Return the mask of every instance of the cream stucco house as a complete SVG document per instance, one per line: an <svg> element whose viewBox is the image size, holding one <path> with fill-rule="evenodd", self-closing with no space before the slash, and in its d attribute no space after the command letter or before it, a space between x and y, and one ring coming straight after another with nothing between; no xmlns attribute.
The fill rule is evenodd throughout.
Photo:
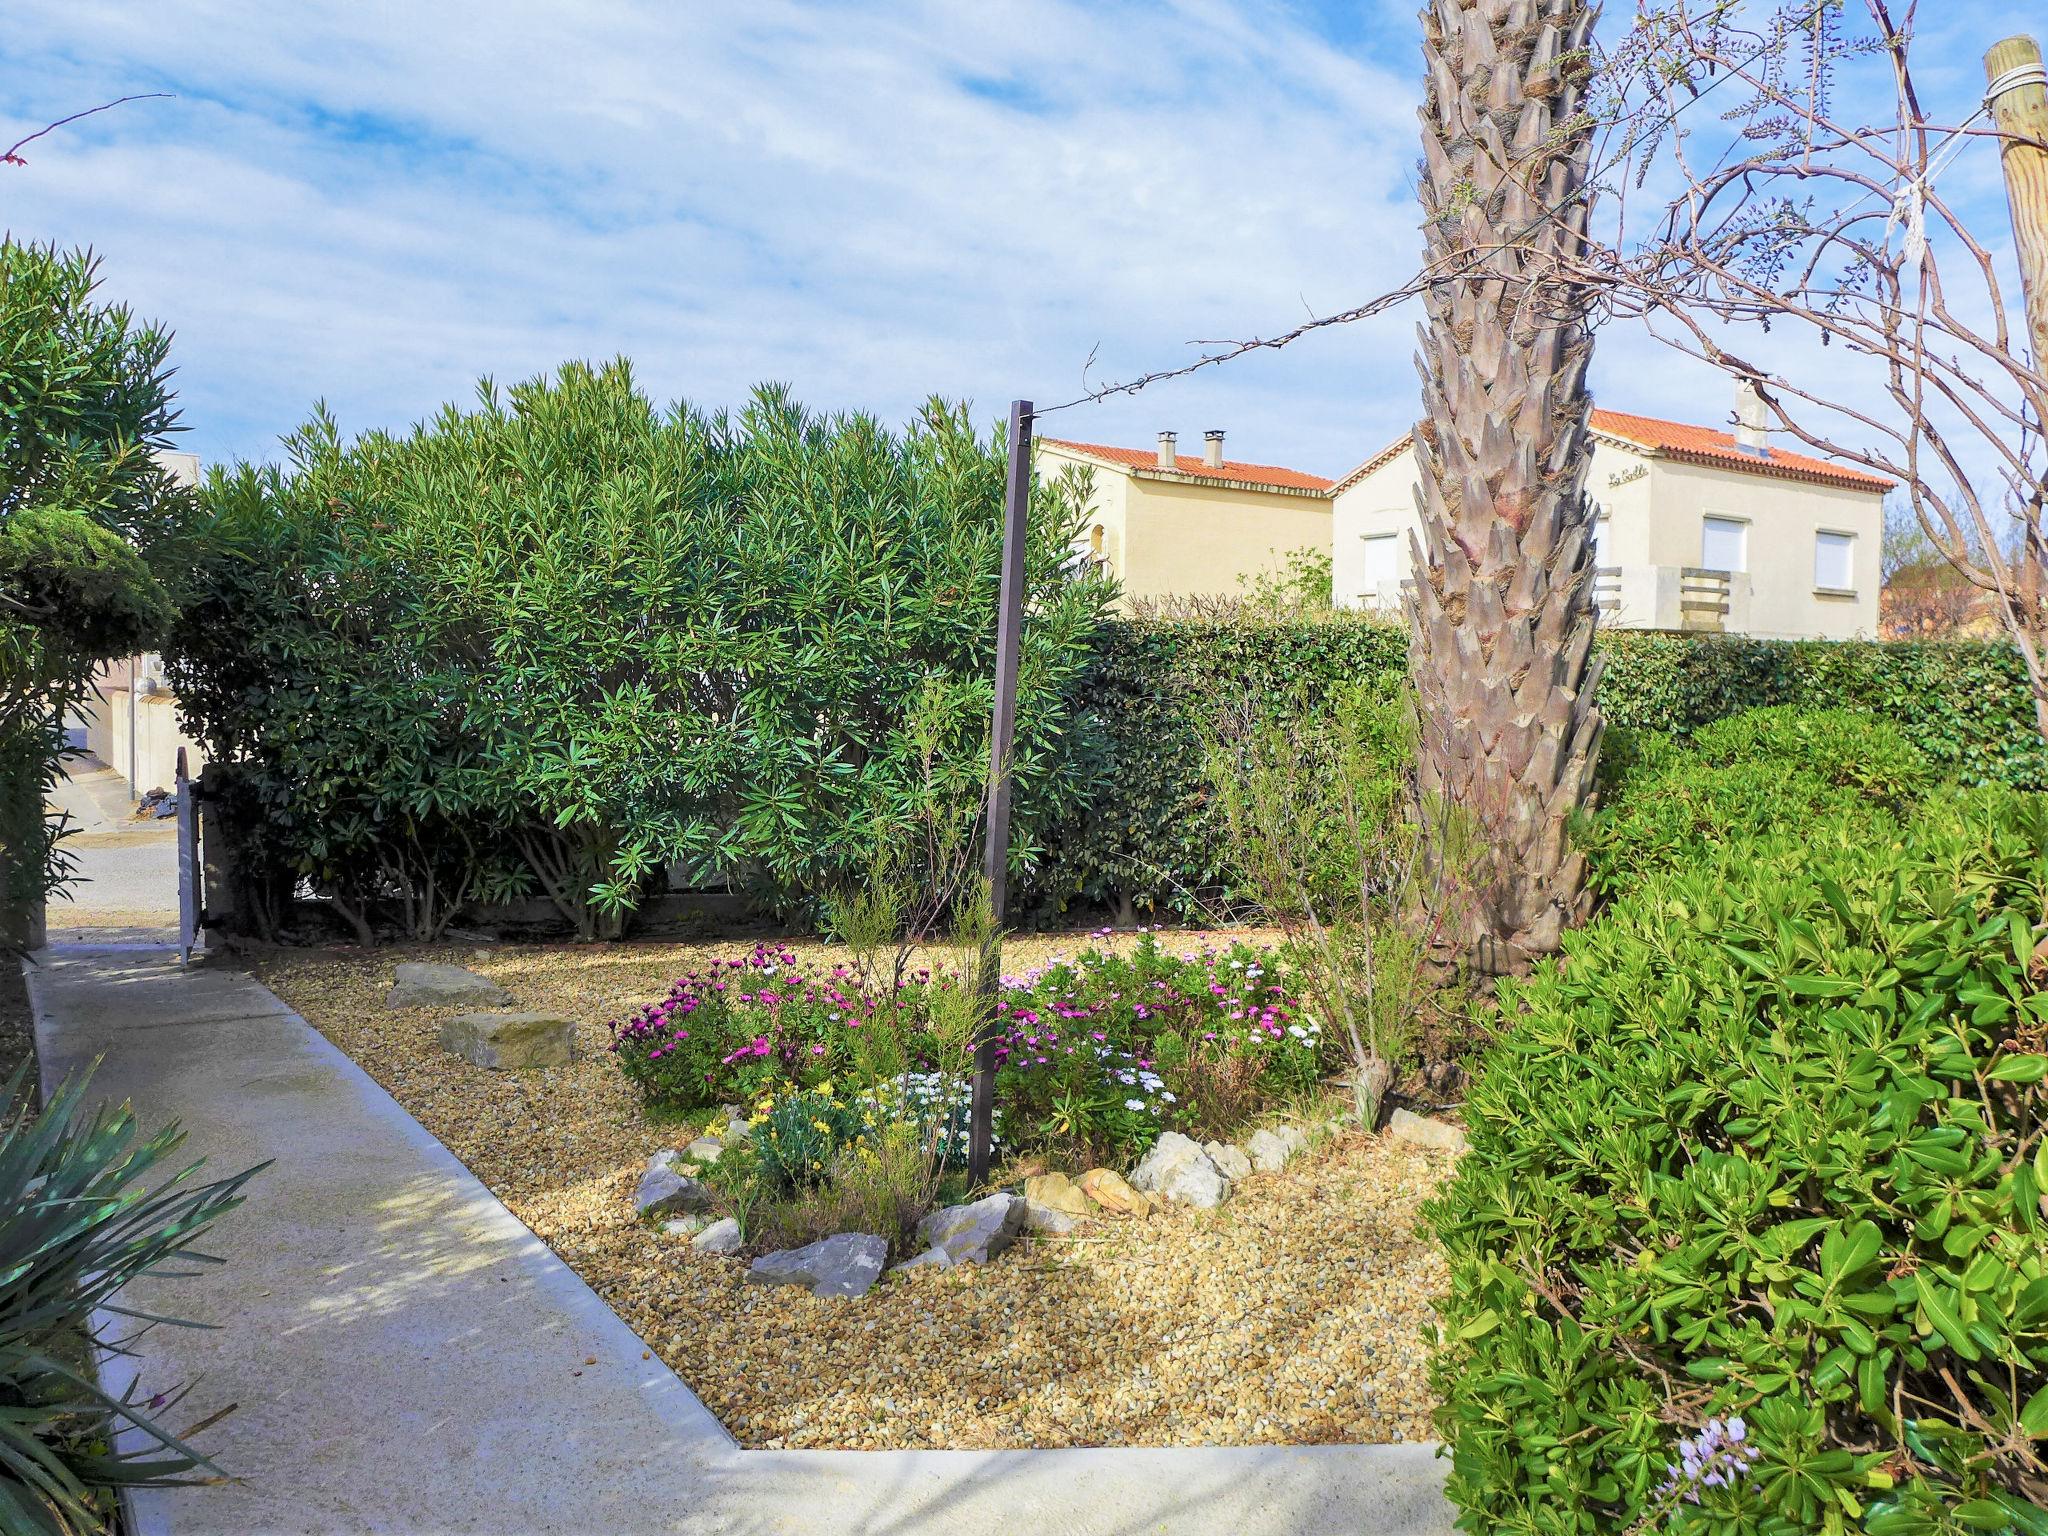
<svg viewBox="0 0 2048 1536"><path fill-rule="evenodd" d="M1222 432L1211 430L1201 457L1178 454L1174 432L1161 432L1156 449L1146 450L1043 438L1035 444L1037 473L1050 478L1071 465L1092 471L1093 488L1089 519L1076 553L1104 565L1121 580L1126 600L1199 595L1238 595L1245 579L1282 569L1295 551L1327 552L1332 546L1331 480L1283 467L1224 459Z"/></svg>
<svg viewBox="0 0 2048 1536"><path fill-rule="evenodd" d="M1592 413L1593 449L1586 489L1596 505L1595 592L1604 622L1634 628L1716 630L1761 637L1842 639L1877 636L1882 500L1892 483L1866 472L1787 450L1768 442L1757 403L1739 400L1737 433L1605 410ZM1340 604L1399 609L1401 584L1410 574L1410 534L1418 528L1412 436L1390 445L1337 482L1333 492L1333 585Z"/></svg>

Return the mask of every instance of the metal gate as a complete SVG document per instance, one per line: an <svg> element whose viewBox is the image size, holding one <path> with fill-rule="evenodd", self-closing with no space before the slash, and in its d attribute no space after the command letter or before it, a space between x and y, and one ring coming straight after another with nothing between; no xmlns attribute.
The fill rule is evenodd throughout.
<svg viewBox="0 0 2048 1536"><path fill-rule="evenodd" d="M175 782L179 912L179 945L182 965L188 966L197 940L200 921L200 899L198 845L198 812L188 771L186 749L181 747L177 751Z"/></svg>

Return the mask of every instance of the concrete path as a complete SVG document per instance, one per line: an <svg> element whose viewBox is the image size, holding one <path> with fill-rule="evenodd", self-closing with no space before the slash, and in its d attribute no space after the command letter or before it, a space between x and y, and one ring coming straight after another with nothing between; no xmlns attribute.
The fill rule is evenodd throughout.
<svg viewBox="0 0 2048 1536"><path fill-rule="evenodd" d="M75 830L62 844L76 865L77 877L50 899L46 913L52 943L168 942L176 938L178 898L175 823L169 819L135 822L126 780L87 753L69 756L49 798L52 808L67 813Z"/></svg>
<svg viewBox="0 0 2048 1536"><path fill-rule="evenodd" d="M134 1103L146 1127L178 1118L212 1171L276 1160L206 1246L229 1263L199 1279L143 1282L138 1304L218 1325L215 1331L157 1329L141 1343L143 1381L151 1389L195 1381L178 1422L239 1405L202 1440L238 1483L140 1495L133 1536L266 1536L270 1533L686 1533L695 1536L828 1532L835 1536L1053 1536L1449 1533L1441 1465L1424 1446L888 1453L742 1451L672 1372L561 1262L363 1072L250 976L214 965L183 974L164 949L57 947L29 970L45 1085L103 1055L96 1088Z"/></svg>

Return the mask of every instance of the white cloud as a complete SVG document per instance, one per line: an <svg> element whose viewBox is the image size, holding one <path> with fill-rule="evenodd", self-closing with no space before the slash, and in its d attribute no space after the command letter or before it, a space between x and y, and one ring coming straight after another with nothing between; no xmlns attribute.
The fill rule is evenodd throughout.
<svg viewBox="0 0 2048 1536"><path fill-rule="evenodd" d="M28 168L4 172L5 222L17 235L93 245L105 255L107 289L174 327L191 445L207 456L262 455L323 396L349 429L402 425L469 393L479 373L518 379L572 356L631 355L653 393L725 405L762 379L788 379L806 402L903 419L927 393L972 397L991 420L1012 393L1068 399L1092 353L1098 381L1185 359L1188 338L1266 333L1398 284L1415 265L1415 22L1404 7L1374 14L1372 46L1332 43L1307 12L1272 0L1047 0L663 3L659 0L364 0L13 0L0 52L17 91L0 126L25 125L131 90L174 90L177 100L133 103L37 143ZM1047 422L1059 434L1142 444L1157 427L1228 427L1232 453L1336 473L1407 426L1415 411L1411 312ZM1614 336L1595 367L1604 404L1718 418L1720 382Z"/></svg>

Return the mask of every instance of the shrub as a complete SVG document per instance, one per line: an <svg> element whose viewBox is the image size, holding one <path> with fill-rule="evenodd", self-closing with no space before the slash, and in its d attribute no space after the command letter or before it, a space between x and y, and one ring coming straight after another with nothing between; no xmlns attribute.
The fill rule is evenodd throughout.
<svg viewBox="0 0 2048 1536"><path fill-rule="evenodd" d="M1455 1448L1449 1489L1471 1531L1597 1532L1653 1528L1739 1533L1864 1529L1892 1533L2048 1529L2040 1441L2048 1435L2048 1253L2042 1241L2048 1018L2039 954L2048 889L2048 809L2032 795L1939 792L1898 832L1876 837L1839 824L1760 836L1710 864L1661 872L1567 941L1561 963L1501 991L1508 1027L1486 1062L1466 1106L1472 1149L1428 1214L1451 1271L1432 1367L1442 1434Z"/></svg>
<svg viewBox="0 0 2048 1536"><path fill-rule="evenodd" d="M1602 762L1603 807L1580 832L1596 890L1617 893L1652 873L1703 861L1764 835L1827 826L1853 829L1861 837L1887 837L1896 834L1895 813L1911 806L1929 789L1932 775L1924 758L1890 722L1843 709L1805 713L1781 706L1742 713L1702 727L1688 743L1664 735L1620 730L1610 733L1613 749Z"/></svg>
<svg viewBox="0 0 2048 1536"><path fill-rule="evenodd" d="M191 1248L213 1222L240 1203L242 1187L258 1169L208 1184L195 1181L196 1164L155 1179L184 1138L175 1126L143 1139L127 1107L86 1110L86 1081L66 1082L39 1113L27 1105L19 1072L4 1090L12 1109L0 1133L0 1529L63 1536L108 1528L119 1488L175 1486L211 1464L157 1417L182 1394L110 1397L92 1377L94 1349L122 1350L94 1328L93 1313L179 1325L123 1307L116 1294L131 1281L147 1275L192 1273L186 1266L218 1263ZM148 1444L132 1451L113 1448L115 1434L132 1429Z"/></svg>
<svg viewBox="0 0 2048 1536"><path fill-rule="evenodd" d="M1237 610L1232 618L1113 621L1099 630L1075 708L1090 725L1082 777L1095 786L1078 808L1046 829L1029 888L1045 921L1074 904L1115 910L1120 923L1136 923L1146 910L1190 920L1252 898L1251 883L1234 858L1205 746L1233 710L1279 728L1324 713L1343 688L1400 678L1406 667L1406 629L1355 613L1292 618ZM1611 756L1628 737L1655 731L1682 741L1721 718L1779 704L1808 713L1843 708L1888 723L1925 759L1933 775L1963 783L2048 788L2048 749L2034 729L2031 694L2018 654L2005 642L1901 643L1782 641L1603 629L1595 645L1604 659L1601 698Z"/></svg>
<svg viewBox="0 0 2048 1536"><path fill-rule="evenodd" d="M466 902L517 881L548 896L583 936L612 934L672 870L689 884L727 884L779 909L812 915L816 896L906 834L932 784L978 783L988 749L1004 468L1000 437L978 433L963 410L934 402L900 435L863 416L818 417L770 387L734 416L654 407L618 361L481 394L403 436L372 432L351 443L323 416L292 438L289 471L243 468L210 481L192 531L210 554L166 656L186 715L227 778L253 781L272 828L254 851L364 912L405 906L413 931L431 936ZM1040 823L1076 803L1085 785L1071 739L1073 683L1112 588L1068 561L1086 487L1072 476L1036 491L1029 551L1013 801L1021 862Z"/></svg>

